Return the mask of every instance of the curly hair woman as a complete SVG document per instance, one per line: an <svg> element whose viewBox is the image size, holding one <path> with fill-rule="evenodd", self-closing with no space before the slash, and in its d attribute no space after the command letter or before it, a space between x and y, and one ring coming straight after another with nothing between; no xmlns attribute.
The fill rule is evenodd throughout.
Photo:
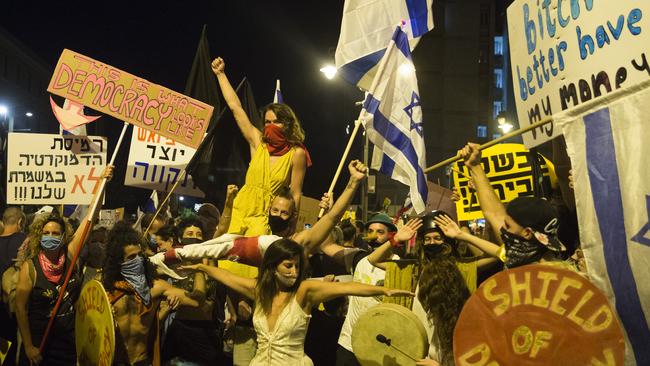
<svg viewBox="0 0 650 366"><path fill-rule="evenodd" d="M182 267L186 269L199 270L245 296L255 301L256 305L253 322L257 335L258 350L250 365L255 366L309 366L314 364L304 352L304 343L312 308L321 303L343 296L386 296L413 295L407 291L391 289L352 282L342 283L305 280L306 264L303 247L290 239L280 239L269 246L264 255L258 278L254 279L240 277L220 268L200 264Z"/></svg>
<svg viewBox="0 0 650 366"><path fill-rule="evenodd" d="M282 186L289 186L297 208L299 207L304 177L307 167L311 165L310 157L303 143L305 135L298 119L292 109L285 104L275 103L267 105L263 110L264 131L257 129L246 114L236 93L232 87L225 73L225 64L222 58L216 58L212 63L212 69L217 77L223 96L232 112L239 127L251 150L251 159L244 185L235 199L232 214L230 226L227 232L249 236L258 236L270 233L267 217L271 202Z"/></svg>
<svg viewBox="0 0 650 366"><path fill-rule="evenodd" d="M453 260L447 257L440 256L427 262L420 277L419 288L417 296L427 314L428 319L434 329L431 341L438 351L439 364L443 366L453 366L453 336L454 328L464 304L470 295L464 279ZM425 361L417 364L427 365ZM436 365L435 361L427 364Z"/></svg>

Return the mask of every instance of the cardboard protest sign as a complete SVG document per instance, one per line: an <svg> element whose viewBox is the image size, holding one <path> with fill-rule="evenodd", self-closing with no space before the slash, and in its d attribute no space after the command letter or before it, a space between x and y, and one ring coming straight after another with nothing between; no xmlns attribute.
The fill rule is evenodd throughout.
<svg viewBox="0 0 650 366"><path fill-rule="evenodd" d="M177 143L173 140L140 127L135 127L132 136L127 168L124 185L169 192L196 151L195 149ZM205 197L205 195L194 183L191 176L186 174L175 190L175 193L185 195L197 197Z"/></svg>
<svg viewBox="0 0 650 366"><path fill-rule="evenodd" d="M196 149L202 140L213 112L213 107L204 103L150 82L106 64L69 50L65 49L58 62L48 88L48 92L61 96L76 103L81 104L129 123L152 131Z"/></svg>
<svg viewBox="0 0 650 366"><path fill-rule="evenodd" d="M312 226L318 219L318 214L320 211L319 205L320 201L306 196L302 196L300 203L300 207L298 215L296 227L296 231L301 231L305 229L305 224Z"/></svg>
<svg viewBox="0 0 650 366"><path fill-rule="evenodd" d="M521 144L498 144L482 151L482 165L485 172L499 198L504 204L520 196L534 196L532 157L530 152ZM459 161L454 164L453 177L461 198L456 204L456 212L460 221L473 220L483 217L476 193L469 187L470 173L463 161ZM553 164L542 156L538 154L535 158L540 167L543 178L550 186L555 187L557 182Z"/></svg>
<svg viewBox="0 0 650 366"><path fill-rule="evenodd" d="M650 78L650 67L645 53L650 42L649 19L650 1L606 1L518 0L508 7L507 15L513 85L519 123L522 128L547 117L577 106L590 100L606 95L616 89L628 87ZM561 134L561 130L550 123L523 135L525 145L530 148Z"/></svg>
<svg viewBox="0 0 650 366"><path fill-rule="evenodd" d="M81 204L86 205L90 204L94 193L99 186L101 174L107 164L106 155L108 143L105 137L23 133L10 133L8 140L7 187L7 204Z"/></svg>
<svg viewBox="0 0 650 366"><path fill-rule="evenodd" d="M484 282L465 304L456 325L454 332L454 357L458 366L535 365L623 365L625 344L622 329L614 310L601 290L578 273L549 264L534 264L499 272Z"/></svg>
<svg viewBox="0 0 650 366"><path fill-rule="evenodd" d="M95 280L91 280L83 288L76 305L75 322L75 337L77 356L79 365L112 365L113 357L115 346L115 335L112 308L105 291L101 283Z"/></svg>

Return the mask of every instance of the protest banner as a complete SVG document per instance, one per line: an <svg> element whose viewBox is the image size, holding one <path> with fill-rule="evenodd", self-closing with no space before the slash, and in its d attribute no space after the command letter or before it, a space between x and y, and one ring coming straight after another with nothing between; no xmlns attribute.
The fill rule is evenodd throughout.
<svg viewBox="0 0 650 366"><path fill-rule="evenodd" d="M132 136L127 168L124 185L166 192L170 191L196 151L195 149L176 143L174 140L140 127L135 127ZM173 193L197 197L205 197L204 193L194 184L191 175L185 174Z"/></svg>
<svg viewBox="0 0 650 366"><path fill-rule="evenodd" d="M519 267L500 272L486 280L465 304L454 329L454 355L457 366L530 365L623 365L625 345L621 326L614 310L601 290L580 274L560 267L563 262L552 264L536 264Z"/></svg>
<svg viewBox="0 0 650 366"><path fill-rule="evenodd" d="M7 185L7 204L79 204L88 205L91 201L94 193L98 188L102 172L107 164L106 156L107 146L107 138L97 136L82 136L50 134L18 133L10 133L8 140Z"/></svg>
<svg viewBox="0 0 650 366"><path fill-rule="evenodd" d="M75 337L77 357L79 365L112 365L113 357L115 346L115 326L113 320L113 316L112 307L109 301L106 293L101 283L96 280L91 280L83 288L76 305L75 320Z"/></svg>
<svg viewBox="0 0 650 366"><path fill-rule="evenodd" d="M531 153L521 144L498 144L482 151L482 166L491 184L500 200L505 204L517 197L524 196L534 196L533 179L533 170ZM453 176L456 188L459 192L461 199L455 203L458 220L462 221L478 219L483 217L476 193L469 187L470 175L468 167L461 161L457 161L453 166ZM538 154L536 158L545 183L553 187L557 185L557 180L552 162Z"/></svg>
<svg viewBox="0 0 650 366"><path fill-rule="evenodd" d="M650 32L642 30L650 25L643 15L650 13L650 1L606 1L518 0L508 7L507 16L513 85L519 125L523 127L619 89L628 87L650 78L650 65L647 60L646 52L650 39ZM529 149L561 134L560 129L549 123L523 135L524 143Z"/></svg>
<svg viewBox="0 0 650 366"><path fill-rule="evenodd" d="M49 92L109 115L129 123L152 131L196 149L202 140L213 112L214 107L138 77L70 50L64 49L48 87Z"/></svg>
<svg viewBox="0 0 650 366"><path fill-rule="evenodd" d="M116 223L124 218L124 209L122 206L121 208L111 209L103 209L99 211L98 221L97 225L105 227L111 229Z"/></svg>

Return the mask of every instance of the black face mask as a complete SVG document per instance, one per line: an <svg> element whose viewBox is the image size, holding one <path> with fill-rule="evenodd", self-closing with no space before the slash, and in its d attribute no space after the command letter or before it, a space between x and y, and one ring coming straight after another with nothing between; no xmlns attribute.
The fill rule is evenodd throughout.
<svg viewBox="0 0 650 366"><path fill-rule="evenodd" d="M184 245L196 244L202 242L202 240L197 238L182 238L181 240L181 244Z"/></svg>
<svg viewBox="0 0 650 366"><path fill-rule="evenodd" d="M449 254L451 251L450 247L445 243L441 244L434 244L424 245L423 247L423 251L426 258L430 260L436 257Z"/></svg>
<svg viewBox="0 0 650 366"><path fill-rule="evenodd" d="M510 233L502 227L500 231L501 233L501 239L505 246L505 251L506 259L505 266L508 268L512 268L532 263L541 259L546 250L543 246L538 243L533 239L526 239L518 235Z"/></svg>
<svg viewBox="0 0 650 366"><path fill-rule="evenodd" d="M284 232L289 226L290 220L288 219L284 220L281 216L277 216L269 215L268 221L270 229L271 229L272 233L277 235L278 234Z"/></svg>

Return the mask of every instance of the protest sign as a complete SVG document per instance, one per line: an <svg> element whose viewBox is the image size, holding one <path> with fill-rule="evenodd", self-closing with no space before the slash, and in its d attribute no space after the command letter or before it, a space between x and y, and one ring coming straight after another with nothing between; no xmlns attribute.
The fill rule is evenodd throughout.
<svg viewBox="0 0 650 366"><path fill-rule="evenodd" d="M318 214L320 210L319 205L320 201L306 196L302 196L300 203L300 207L298 215L296 227L296 231L301 231L306 229L305 225L313 226L318 220Z"/></svg>
<svg viewBox="0 0 650 366"><path fill-rule="evenodd" d="M105 291L101 283L95 280L91 280L83 287L75 308L75 337L78 365L112 365L113 355L115 347L115 335L112 308Z"/></svg>
<svg viewBox="0 0 650 366"><path fill-rule="evenodd" d="M519 196L534 196L532 155L522 144L498 144L482 151L482 166L490 182L501 202L506 203ZM455 186L462 198L456 202L456 212L460 221L473 220L483 217L476 193L469 187L470 175L468 167L461 160L454 164L453 178L455 182ZM557 181L553 164L542 156L538 154L535 158L545 183L555 188Z"/></svg>
<svg viewBox="0 0 650 366"><path fill-rule="evenodd" d="M650 24L647 16L650 12L650 1L606 1L518 0L508 7L507 16L513 84L519 125L523 127L619 89L628 87L650 78L650 67L646 54L647 46L650 42L650 31L644 31ZM549 123L523 135L525 145L530 148L561 134L560 129Z"/></svg>
<svg viewBox="0 0 650 366"><path fill-rule="evenodd" d="M134 127L124 185L169 192L196 151L195 149L177 143L173 140L140 127ZM195 185L190 175L185 174L182 180L174 192L179 194L197 197L205 197L204 193Z"/></svg>
<svg viewBox="0 0 650 366"><path fill-rule="evenodd" d="M124 218L124 208L110 209L104 209L100 210L98 220L98 225L105 227L109 229L113 227L116 223Z"/></svg>
<svg viewBox="0 0 650 366"><path fill-rule="evenodd" d="M135 125L157 133L193 148L197 148L202 140L213 112L213 107L204 103L150 82L111 66L66 49L65 48L58 62L48 88L49 92Z"/></svg>
<svg viewBox="0 0 650 366"><path fill-rule="evenodd" d="M86 205L90 204L94 193L99 186L101 174L107 163L106 157L107 141L105 137L23 133L10 133L8 138L7 199L8 204L81 204Z"/></svg>
<svg viewBox="0 0 650 366"><path fill-rule="evenodd" d="M486 280L464 305L454 331L454 353L456 365L467 366L523 365L623 365L625 344L622 329L614 310L601 290L580 274L552 263L528 265L500 272Z"/></svg>

